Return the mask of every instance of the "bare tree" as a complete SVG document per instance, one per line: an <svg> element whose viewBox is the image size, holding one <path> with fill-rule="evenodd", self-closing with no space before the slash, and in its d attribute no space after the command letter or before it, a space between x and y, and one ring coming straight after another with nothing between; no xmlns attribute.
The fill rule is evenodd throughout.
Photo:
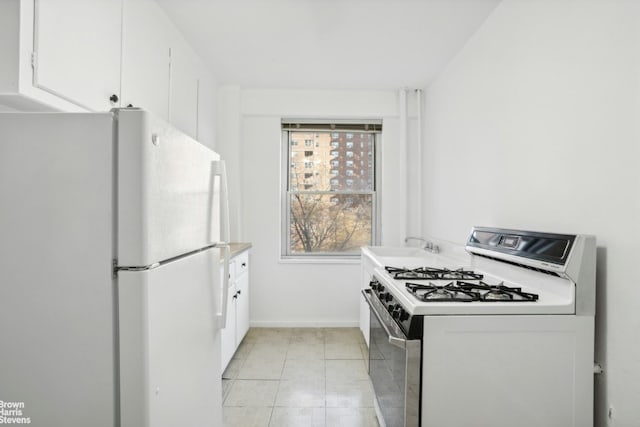
<svg viewBox="0 0 640 427"><path fill-rule="evenodd" d="M370 241L371 208L360 202L354 203L353 198L340 195L314 194L298 193L292 195L291 208L291 246L294 251L315 252L342 252L357 248Z"/></svg>

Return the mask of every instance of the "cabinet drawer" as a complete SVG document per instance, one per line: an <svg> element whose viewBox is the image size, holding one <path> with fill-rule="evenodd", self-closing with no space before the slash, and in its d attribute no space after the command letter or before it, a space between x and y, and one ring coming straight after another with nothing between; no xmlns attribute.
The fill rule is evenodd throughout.
<svg viewBox="0 0 640 427"><path fill-rule="evenodd" d="M235 266L235 276L238 277L248 271L249 265L249 251L245 251L235 257L234 256Z"/></svg>

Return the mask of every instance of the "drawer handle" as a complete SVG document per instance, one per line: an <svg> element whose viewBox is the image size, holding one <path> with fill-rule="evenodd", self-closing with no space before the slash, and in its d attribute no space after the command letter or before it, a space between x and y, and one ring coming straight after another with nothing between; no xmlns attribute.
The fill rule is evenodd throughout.
<svg viewBox="0 0 640 427"><path fill-rule="evenodd" d="M247 263L246 265L246 262L244 262L240 265L243 267L246 267Z"/></svg>

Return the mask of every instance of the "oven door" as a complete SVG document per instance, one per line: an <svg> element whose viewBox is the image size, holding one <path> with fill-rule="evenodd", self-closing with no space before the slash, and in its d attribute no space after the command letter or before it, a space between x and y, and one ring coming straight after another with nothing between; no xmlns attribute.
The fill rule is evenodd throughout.
<svg viewBox="0 0 640 427"><path fill-rule="evenodd" d="M385 427L419 427L420 417L421 340L409 340L392 318L382 303L372 294L370 288L362 291L370 309L369 375L373 384L376 400L376 410L381 426Z"/></svg>

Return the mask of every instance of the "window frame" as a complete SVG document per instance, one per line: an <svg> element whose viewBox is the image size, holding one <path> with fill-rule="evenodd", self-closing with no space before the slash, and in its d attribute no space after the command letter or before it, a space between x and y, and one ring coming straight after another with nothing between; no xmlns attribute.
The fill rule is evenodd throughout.
<svg viewBox="0 0 640 427"><path fill-rule="evenodd" d="M337 262L358 262L360 258L360 253L317 252L305 253L291 253L291 210L290 206L291 194L305 192L301 189L295 190L289 190L291 157L289 149L289 136L291 132L337 132L368 133L373 134L373 152L370 160L373 164L373 175L372 189L368 191L353 191L349 190L327 191L312 191L313 194L342 195L371 195L372 210L371 215L371 240L370 245L379 245L381 238L381 190L382 160L380 154L382 150L382 120L377 119L369 120L356 119L352 120L315 120L311 122L307 119L297 122L305 124L293 129L285 129L285 123L290 123L296 119L282 119L281 138L281 182L280 191L281 197L280 262L309 262L314 263ZM351 128L346 129L342 128L333 130L329 126L335 126L336 122ZM372 123L376 125L373 130L366 130L362 128ZM330 181L333 177L328 173L327 177Z"/></svg>

